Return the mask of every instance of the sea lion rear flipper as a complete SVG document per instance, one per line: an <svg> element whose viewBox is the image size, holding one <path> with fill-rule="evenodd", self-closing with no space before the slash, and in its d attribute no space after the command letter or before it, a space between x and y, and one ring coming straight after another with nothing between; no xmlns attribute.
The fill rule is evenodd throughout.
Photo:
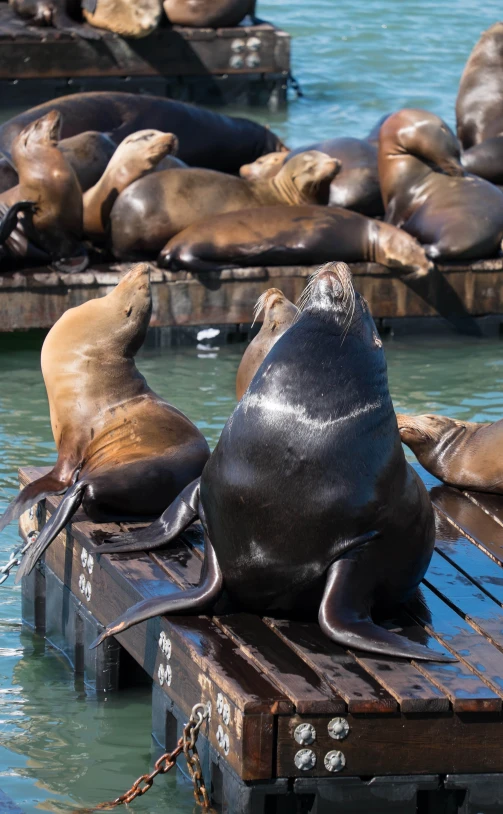
<svg viewBox="0 0 503 814"><path fill-rule="evenodd" d="M325 634L331 639L344 647L376 653L382 656L393 656L402 658L444 662L457 661L453 657L433 651L426 647L414 643L401 636L376 625L371 619L366 596L361 591L361 567L353 557L353 553L349 552L331 565L328 571L325 590L319 612L319 624Z"/></svg>
<svg viewBox="0 0 503 814"><path fill-rule="evenodd" d="M185 614L192 611L199 613L204 613L212 607L222 591L223 583L222 573L213 546L205 533L205 556L200 584L196 587L181 591L173 597L172 593L165 597L156 596L142 601L130 608L114 622L107 626L104 632L91 644L90 649L97 647L104 639L117 634L141 622L154 617L167 614Z"/></svg>
<svg viewBox="0 0 503 814"><path fill-rule="evenodd" d="M40 501L49 496L62 494L70 485L72 481L74 473L71 473L71 477L64 480L55 475L53 469L52 471L30 483L21 490L13 501L10 503L5 512L0 518L0 531L12 521L19 518L24 512Z"/></svg>
<svg viewBox="0 0 503 814"><path fill-rule="evenodd" d="M84 481L78 481L72 488L68 490L56 511L45 525L39 535L32 544L23 558L17 572L16 576L15 583L19 583L22 577L29 574L40 557L61 530L69 521L81 504L88 484Z"/></svg>
<svg viewBox="0 0 503 814"><path fill-rule="evenodd" d="M165 546L185 530L198 516L198 511L200 484L199 478L189 484L170 505L161 516L148 527L139 530L105 537L109 542L100 546L98 554L113 553L125 553L133 551L147 551ZM95 542L101 542L93 534Z"/></svg>

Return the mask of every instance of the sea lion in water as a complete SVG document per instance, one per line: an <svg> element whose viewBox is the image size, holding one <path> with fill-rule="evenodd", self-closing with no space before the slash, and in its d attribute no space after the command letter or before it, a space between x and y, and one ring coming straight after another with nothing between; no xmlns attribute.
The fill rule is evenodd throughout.
<svg viewBox="0 0 503 814"><path fill-rule="evenodd" d="M83 16L90 25L103 29L111 31L120 36L128 38L141 38L147 36L158 27L162 13L162 7L161 0L115 0L83 0L82 5Z"/></svg>
<svg viewBox="0 0 503 814"><path fill-rule="evenodd" d="M340 263L321 268L308 285L298 320L274 345L229 419L202 474L153 525L138 532L114 536L100 550L105 553L164 547L198 515L205 531L205 560L200 585L167 597L155 597L136 604L106 628L95 644L148 618L161 614L210 612L224 591L233 608L266 615L317 614L324 633L341 646L392 656L437 660L437 654L375 624L370 614L398 605L413 595L425 573L433 551L435 530L432 506L424 484L405 459L388 386L384 351L366 303L353 287L349 267Z"/></svg>
<svg viewBox="0 0 503 814"><path fill-rule="evenodd" d="M503 236L503 193L490 183L472 175L466 176L459 162L459 148L454 134L440 118L423 110L405 109L390 116L381 127L379 147L379 173L383 198L386 209L385 220L409 232L424 245L427 255L434 259L478 259L493 256L498 252Z"/></svg>
<svg viewBox="0 0 503 814"><path fill-rule="evenodd" d="M503 494L503 465L501 451L503 440L503 420L492 423L477 423L458 420L439 415L422 415L416 416L397 414L397 418L401 439L414 453L423 467L440 480L450 485L463 489Z"/></svg>
<svg viewBox="0 0 503 814"><path fill-rule="evenodd" d="M188 164L236 174L242 164L253 161L261 155L279 149L283 146L281 140L269 129L247 119L231 117L192 105L162 97L118 92L89 92L74 94L47 102L14 117L0 126L0 151L9 159L12 141L26 125L54 109L60 111L63 117L62 139L90 130L108 133L117 145L126 137L137 130L152 129L175 133L180 143L179 158Z"/></svg>
<svg viewBox="0 0 503 814"><path fill-rule="evenodd" d="M263 181L250 181L203 169L171 170L152 174L130 185L119 197L112 210L110 218L113 251L116 257L126 259L159 252L170 238L189 226L211 215L277 204L290 205L305 203L327 203L330 183L339 168L338 162L319 152L313 151L300 155L283 167L274 178Z"/></svg>
<svg viewBox="0 0 503 814"><path fill-rule="evenodd" d="M202 434L183 413L155 394L135 366L134 357L144 341L150 319L152 304L148 264L140 264L130 270L111 293L66 311L49 332L42 349L42 370L48 394L52 429L59 458L52 471L24 488L0 520L0 528L47 495L66 493L60 505L22 561L17 580L30 571L42 553L81 504L90 518L97 521L132 516L155 516L165 504L167 492L173 500L185 486L200 474L209 455L208 446Z"/></svg>
<svg viewBox="0 0 503 814"><path fill-rule="evenodd" d="M170 152L176 152L179 143L175 135L155 130L142 130L130 135L119 145L99 181L83 195L84 217L84 234L93 239L98 239L103 236L108 225L111 210L120 193L133 182L147 174Z"/></svg>
<svg viewBox="0 0 503 814"><path fill-rule="evenodd" d="M457 134L463 148L462 163L467 170L496 184L503 184L503 22L497 22L484 32L472 51L462 74L456 104Z"/></svg>
<svg viewBox="0 0 503 814"><path fill-rule="evenodd" d="M263 323L259 332L252 340L246 349L239 365L236 377L236 397L239 402L267 354L276 342L291 325L298 314L298 308L286 298L282 291L276 288L271 288L264 292L257 301L254 311L254 323L264 310Z"/></svg>
<svg viewBox="0 0 503 814"><path fill-rule="evenodd" d="M254 163L245 165L240 168L240 176L248 180L274 177L284 164L295 156L307 151L316 150L324 153L339 161L342 167L330 185L329 206L340 206L372 216L383 215L384 211L380 189L377 161L377 149L373 144L361 139L346 137L327 140L293 150L289 153L275 152L257 159Z"/></svg>
<svg viewBox="0 0 503 814"><path fill-rule="evenodd" d="M292 206L239 211L199 221L170 240L159 255L158 262L161 267L173 270L214 271L224 268L250 266L314 265L327 262L336 257L348 262L375 262L403 273L412 273L417 276L427 274L433 267L419 243L405 232L390 225L338 207Z"/></svg>
<svg viewBox="0 0 503 814"><path fill-rule="evenodd" d="M164 0L163 5L166 15L171 24L191 27L214 28L236 26L248 15L254 19L256 0Z"/></svg>

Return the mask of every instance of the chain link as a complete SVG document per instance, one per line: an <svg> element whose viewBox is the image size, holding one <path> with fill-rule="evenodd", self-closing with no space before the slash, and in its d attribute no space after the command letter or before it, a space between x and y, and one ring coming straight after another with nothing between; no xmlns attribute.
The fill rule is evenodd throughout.
<svg viewBox="0 0 503 814"><path fill-rule="evenodd" d="M79 814L85 814L96 811L110 810L120 805L131 803L133 800L149 791L157 775L167 773L175 766L178 756L183 752L186 759L189 773L194 786L194 796L197 803L205 810L211 810L208 792L205 787L199 758L196 743L200 728L205 719L209 717L210 706L199 703L193 707L188 723L184 726L183 734L173 751L164 753L155 763L153 771L149 774L143 774L135 781L129 790L112 801L102 803L90 809L79 810Z"/></svg>
<svg viewBox="0 0 503 814"><path fill-rule="evenodd" d="M22 557L35 540L38 535L38 531L32 530L27 536L27 542L20 545L11 552L7 563L0 567L0 586L8 579L13 568L17 567L20 564Z"/></svg>

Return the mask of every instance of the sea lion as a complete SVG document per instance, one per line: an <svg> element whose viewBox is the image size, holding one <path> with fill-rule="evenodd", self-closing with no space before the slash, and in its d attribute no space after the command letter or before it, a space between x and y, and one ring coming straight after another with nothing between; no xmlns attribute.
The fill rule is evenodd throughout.
<svg viewBox="0 0 503 814"><path fill-rule="evenodd" d="M179 143L175 135L155 130L142 130L130 135L119 145L99 181L83 195L84 219L84 234L94 240L103 236L108 225L111 210L120 193L133 182L147 174L170 152L176 152Z"/></svg>
<svg viewBox="0 0 503 814"><path fill-rule="evenodd" d="M209 448L202 434L185 415L153 392L135 366L134 357L145 339L152 308L148 264L139 264L131 269L110 294L67 310L46 336L41 355L42 371L48 394L52 430L59 458L51 472L25 487L0 519L0 529L46 495L66 493L58 508L22 561L17 578L29 573L42 553L81 504L90 518L97 521L130 516L155 516L165 504L167 492L173 500L185 486L200 474L209 455Z"/></svg>
<svg viewBox="0 0 503 814"><path fill-rule="evenodd" d="M115 151L117 146L107 134L93 131L87 131L58 142L58 148L63 154L76 173L83 194L99 181Z"/></svg>
<svg viewBox="0 0 503 814"><path fill-rule="evenodd" d="M130 38L141 38L147 36L158 27L162 13L162 7L161 0L117 0L82 0L82 12L85 19L92 26L111 31L120 36Z"/></svg>
<svg viewBox="0 0 503 814"><path fill-rule="evenodd" d="M158 262L161 267L173 270L214 271L224 268L251 266L313 265L328 262L336 256L347 262L375 262L403 273L411 273L418 277L427 274L433 267L420 244L403 230L352 211L336 207L293 206L289 207L267 207L260 209L239 211L201 220L171 239L160 253Z"/></svg>
<svg viewBox="0 0 503 814"><path fill-rule="evenodd" d="M53 109L60 111L63 117L61 138L67 138L89 130L108 133L116 144L135 131L151 128L174 133L180 141L179 158L187 164L237 174L241 165L253 161L261 155L283 148L281 140L269 129L247 119L231 117L192 105L162 97L118 92L89 92L74 94L47 102L14 117L0 126L0 152L9 158L13 140L25 126Z"/></svg>
<svg viewBox="0 0 503 814"><path fill-rule="evenodd" d="M503 420L492 423L477 423L458 420L439 415L422 415L416 416L397 414L397 418L401 439L414 453L423 467L433 475L447 484L463 489L503 494L503 465L501 453L503 438Z"/></svg>
<svg viewBox="0 0 503 814"><path fill-rule="evenodd" d="M377 162L377 148L366 140L347 137L330 139L293 150L289 153L275 152L261 157L253 163L240 167L240 176L248 180L270 178L277 174L283 165L295 156L307 151L316 150L324 153L340 161L341 168L330 185L329 206L340 206L372 216L384 215L384 209L380 189Z"/></svg>
<svg viewBox="0 0 503 814"><path fill-rule="evenodd" d="M498 252L503 236L503 192L484 180L472 175L465 175L459 161L459 146L453 133L440 118L423 110L405 109L390 116L381 127L379 147L379 173L383 199L386 209L385 220L409 232L424 245L427 255L434 259L478 259L493 256Z"/></svg>
<svg viewBox="0 0 503 814"><path fill-rule="evenodd" d="M239 402L263 361L265 357L276 342L291 325L298 314L298 308L286 298L282 291L276 288L270 288L259 297L254 310L254 323L264 310L263 323L259 332L252 340L246 349L239 365L236 377L236 397Z"/></svg>
<svg viewBox="0 0 503 814"><path fill-rule="evenodd" d="M462 74L456 104L457 134L463 148L462 163L467 170L496 184L503 184L503 22L497 22L484 32L472 51Z"/></svg>
<svg viewBox="0 0 503 814"><path fill-rule="evenodd" d="M349 267L340 263L321 268L308 284L298 320L274 345L229 419L202 474L153 525L138 532L114 536L100 549L103 554L165 546L198 515L205 531L205 560L200 585L170 596L157 597L138 603L109 625L94 645L148 618L161 614L210 612L224 591L231 607L264 615L301 615L304 619L317 612L322 631L338 644L383 655L436 660L437 654L377 625L370 615L400 604L413 595L425 573L434 548L435 530L432 504L422 481L405 459L388 386L384 351L367 305L353 287Z"/></svg>
<svg viewBox="0 0 503 814"><path fill-rule="evenodd" d="M167 18L171 24L192 27L213 28L237 26L247 15L254 19L256 0L164 0L163 5Z"/></svg>
<svg viewBox="0 0 503 814"><path fill-rule="evenodd" d="M10 189L18 184L18 175L16 171L8 161L4 157L0 161L0 194Z"/></svg>
<svg viewBox="0 0 503 814"><path fill-rule="evenodd" d="M160 172L164 170L171 169L187 169L188 165L184 162L180 160L177 156L171 155L167 155L159 161L153 169L154 172Z"/></svg>
<svg viewBox="0 0 503 814"><path fill-rule="evenodd" d="M250 181L203 169L170 170L152 174L130 185L117 199L110 216L112 247L116 258L129 259L159 252L170 238L205 217L221 213L272 205L292 205L304 203L327 203L330 183L339 168L338 162L319 152L312 151L298 156L282 168L276 176L264 181Z"/></svg>
<svg viewBox="0 0 503 814"><path fill-rule="evenodd" d="M52 261L64 268L66 258L80 257L79 264L74 270L80 270L87 265L87 255L81 242L83 213L82 194L76 174L58 147L61 124L61 113L52 110L40 119L27 125L12 144L12 158L19 177L19 185L1 195L2 202L15 203L26 200L33 204L33 212L24 214L22 227L27 239L46 252Z"/></svg>
<svg viewBox="0 0 503 814"><path fill-rule="evenodd" d="M52 27L69 33L73 36L91 40L100 40L100 35L82 24L78 19L73 19L67 11L72 11L76 17L80 17L80 9L67 7L75 4L69 3L65 0L9 0L10 5L18 16L29 21L31 25Z"/></svg>
<svg viewBox="0 0 503 814"><path fill-rule="evenodd" d="M382 125L387 119L392 114L388 113L381 116L372 128L371 130L365 138L365 140L378 149L379 143L379 138L380 130Z"/></svg>

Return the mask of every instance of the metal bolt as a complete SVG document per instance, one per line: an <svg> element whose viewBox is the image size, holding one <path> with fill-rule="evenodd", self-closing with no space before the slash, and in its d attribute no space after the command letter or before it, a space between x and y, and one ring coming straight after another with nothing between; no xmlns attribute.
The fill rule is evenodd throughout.
<svg viewBox="0 0 503 814"><path fill-rule="evenodd" d="M94 560L93 555L89 552L87 559L87 566L89 574L91 575L93 571L94 565Z"/></svg>
<svg viewBox="0 0 503 814"><path fill-rule="evenodd" d="M230 58L229 63L229 67L235 69L239 69L243 68L244 64L244 62L243 58L239 55L235 55Z"/></svg>
<svg viewBox="0 0 503 814"><path fill-rule="evenodd" d="M223 707L222 715L224 724L228 726L230 719L230 708L228 703L225 703Z"/></svg>
<svg viewBox="0 0 503 814"><path fill-rule="evenodd" d="M250 50L252 51L256 51L260 50L262 44L261 40L257 37L250 37L246 42L246 47Z"/></svg>
<svg viewBox="0 0 503 814"><path fill-rule="evenodd" d="M217 696L217 713L222 714L224 703L224 701L222 693L218 693Z"/></svg>
<svg viewBox="0 0 503 814"><path fill-rule="evenodd" d="M85 576L84 574L81 574L79 578L79 588L81 593L84 593L86 585L86 581Z"/></svg>
<svg viewBox="0 0 503 814"><path fill-rule="evenodd" d="M164 652L164 644L166 637L166 635L164 631L163 630L160 634L159 639L159 646L162 652Z"/></svg>
<svg viewBox="0 0 503 814"><path fill-rule="evenodd" d="M90 601L92 591L91 584L88 580L85 586L85 596L87 601Z"/></svg>
<svg viewBox="0 0 503 814"><path fill-rule="evenodd" d="M230 741L229 736L226 732L223 738L223 744L222 744L225 755L228 755L230 750Z"/></svg>
<svg viewBox="0 0 503 814"><path fill-rule="evenodd" d="M236 54L243 52L246 46L245 41L241 39L236 39L232 41L231 46L230 46L232 51Z"/></svg>
<svg viewBox="0 0 503 814"><path fill-rule="evenodd" d="M246 57L246 65L250 68L257 68L261 63L260 57L256 54L250 54L250 55Z"/></svg>
<svg viewBox="0 0 503 814"><path fill-rule="evenodd" d="M81 559L82 567L85 568L87 563L88 555L86 549L83 548L81 552Z"/></svg>
<svg viewBox="0 0 503 814"><path fill-rule="evenodd" d="M316 756L314 752L310 749L301 749L296 753L294 758L295 766L303 771L307 771L315 767L316 763Z"/></svg>
<svg viewBox="0 0 503 814"><path fill-rule="evenodd" d="M345 768L346 762L344 754L340 751L334 750L329 752L325 755L324 762L325 767L328 771L333 772L338 772Z"/></svg>
<svg viewBox="0 0 503 814"><path fill-rule="evenodd" d="M165 670L165 679L168 686L172 685L171 684L172 678L172 670L170 665L166 663Z"/></svg>
<svg viewBox="0 0 503 814"><path fill-rule="evenodd" d="M328 724L328 733L331 738L339 740L343 740L348 736L349 732L349 726L348 722L345 718L341 717L337 717L332 719Z"/></svg>
<svg viewBox="0 0 503 814"><path fill-rule="evenodd" d="M164 642L163 646L162 648L163 652L168 660L171 658L172 647L170 639L166 636Z"/></svg>
<svg viewBox="0 0 503 814"><path fill-rule="evenodd" d="M217 742L220 747L224 746L223 745L224 739L224 734L223 729L221 725L219 725L217 729L216 736Z"/></svg>
<svg viewBox="0 0 503 814"><path fill-rule="evenodd" d="M161 686L164 684L165 676L164 665L160 664L158 668L158 679Z"/></svg>
<svg viewBox="0 0 503 814"><path fill-rule="evenodd" d="M315 727L308 723L302 723L297 726L294 732L294 737L296 742L301 745L308 745L314 742L316 738L316 732Z"/></svg>

